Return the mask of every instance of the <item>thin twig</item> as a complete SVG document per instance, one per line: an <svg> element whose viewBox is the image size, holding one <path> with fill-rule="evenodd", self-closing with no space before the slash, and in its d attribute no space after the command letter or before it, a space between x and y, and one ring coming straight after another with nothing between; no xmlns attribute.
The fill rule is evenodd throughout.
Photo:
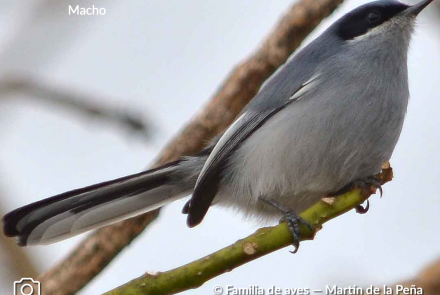
<svg viewBox="0 0 440 295"><path fill-rule="evenodd" d="M191 263L166 272L148 273L130 282L104 294L105 295L145 295L149 294L162 295L168 295L199 287L209 280L244 264L292 244L292 236L285 222L275 227L261 228L251 235L223 249ZM321 201L305 211L300 216L314 226L318 230L322 228L322 224L350 210L363 203L374 191L356 189L341 196L332 198L332 202L327 201ZM304 223L301 227L301 240L307 240L313 239L315 234ZM392 179L392 168L387 168L381 176L382 184Z"/></svg>
<svg viewBox="0 0 440 295"><path fill-rule="evenodd" d="M63 88L58 86L50 85L29 77L25 78L17 77L12 78L4 78L0 80L0 96L6 97L11 94L16 93L27 94L26 97L34 99L71 110L90 118L103 120L120 125L132 132L143 134L145 138L149 138L149 133L150 126L133 113L128 111L124 111L106 106L102 103L96 104L96 97L70 89Z"/></svg>
<svg viewBox="0 0 440 295"><path fill-rule="evenodd" d="M202 149L207 141L226 128L257 92L262 83L281 65L300 44L304 39L322 20L333 12L344 0L301 0L290 8L261 46L256 52L234 69L215 95L204 108L164 149L157 160L156 165L162 164L184 155L193 154ZM106 267L119 252L132 242L158 214L159 210L151 212L99 230L90 236L84 241L63 261L40 277L45 295L62 295L73 294L83 287Z"/></svg>

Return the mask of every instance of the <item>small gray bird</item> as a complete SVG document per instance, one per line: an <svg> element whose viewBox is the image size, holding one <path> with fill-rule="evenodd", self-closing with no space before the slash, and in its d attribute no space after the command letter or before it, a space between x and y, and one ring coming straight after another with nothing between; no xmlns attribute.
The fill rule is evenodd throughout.
<svg viewBox="0 0 440 295"><path fill-rule="evenodd" d="M390 159L401 132L409 98L407 64L407 54L416 16L433 0L426 0L414 6L409 6L393 0L382 0L363 5L344 15L315 40L291 58L269 78L231 126L207 148L194 157L186 157L158 168L64 193L34 203L12 211L3 218L5 236L17 237L20 246L52 243L83 232L149 211L191 194L191 198L182 211L187 214L187 225L192 228L200 223L212 204L235 208L247 215L266 220L283 218L287 221L297 248L299 239L299 223L304 222L296 215L328 195L340 193L355 184L363 183L377 185L374 175L381 171L381 164Z"/></svg>

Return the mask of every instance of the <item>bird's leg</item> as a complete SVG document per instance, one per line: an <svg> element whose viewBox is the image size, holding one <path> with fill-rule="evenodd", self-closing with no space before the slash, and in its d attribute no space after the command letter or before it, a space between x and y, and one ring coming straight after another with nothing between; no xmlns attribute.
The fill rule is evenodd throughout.
<svg viewBox="0 0 440 295"><path fill-rule="evenodd" d="M290 251L291 253L295 253L298 251L300 238L300 225L303 224L310 228L311 231L314 231L314 227L307 221L300 217L293 211L290 209L271 199L264 197L259 197L260 200L269 205L273 207L282 213L284 217L280 221L280 223L286 221L290 232L292 236L293 240L294 251Z"/></svg>
<svg viewBox="0 0 440 295"><path fill-rule="evenodd" d="M375 176L371 176L365 178L356 180L352 182L345 186L341 189L336 192L329 194L329 196L336 196L341 195L350 191L356 187L363 188L368 188L372 186L373 187L379 190L381 198L383 194L383 191L380 183L377 177ZM360 214L364 214L368 212L369 208L369 202L367 199L367 203L365 207L364 208L361 204L355 207L356 212Z"/></svg>

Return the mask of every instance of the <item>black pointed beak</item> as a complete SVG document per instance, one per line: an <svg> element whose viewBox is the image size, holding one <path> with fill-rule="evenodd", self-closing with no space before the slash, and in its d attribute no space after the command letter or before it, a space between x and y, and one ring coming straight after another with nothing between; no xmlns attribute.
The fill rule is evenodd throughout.
<svg viewBox="0 0 440 295"><path fill-rule="evenodd" d="M433 0L425 0L406 9L403 13L407 15L417 16L424 8L430 4Z"/></svg>

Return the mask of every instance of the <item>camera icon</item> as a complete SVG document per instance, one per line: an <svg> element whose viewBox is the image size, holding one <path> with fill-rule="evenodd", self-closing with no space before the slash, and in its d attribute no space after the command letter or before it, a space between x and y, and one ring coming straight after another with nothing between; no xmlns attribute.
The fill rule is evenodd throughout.
<svg viewBox="0 0 440 295"><path fill-rule="evenodd" d="M14 284L14 295L41 295L41 289L40 282L32 279L33 278L23 278L19 281L15 281Z"/></svg>

